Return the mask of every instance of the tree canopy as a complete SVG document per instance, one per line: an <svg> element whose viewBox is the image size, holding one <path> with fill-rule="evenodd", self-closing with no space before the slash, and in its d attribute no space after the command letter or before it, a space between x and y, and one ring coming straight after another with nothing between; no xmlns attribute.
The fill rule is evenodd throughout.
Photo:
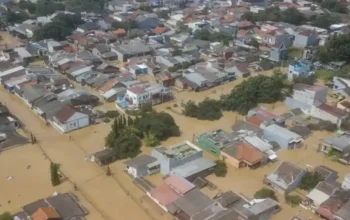
<svg viewBox="0 0 350 220"><path fill-rule="evenodd" d="M238 85L228 94L221 97L221 104L224 110L232 111L236 111L241 114L245 114L251 109L255 107L260 103L272 103L282 99L283 97L283 90L286 86L284 82L284 77L281 75L275 75L270 77L268 76L260 75L255 77L250 78Z"/></svg>
<svg viewBox="0 0 350 220"><path fill-rule="evenodd" d="M134 122L134 125L136 129L143 133L149 134L153 134L159 140L164 140L172 136L179 136L180 132L179 128L171 115L165 112L159 112L151 111L149 112L143 113L142 112L141 117L137 117Z"/></svg>
<svg viewBox="0 0 350 220"><path fill-rule="evenodd" d="M21 10L17 11L19 12L15 12L9 11L7 13L7 22L11 24L16 23L21 23L26 20L30 18L30 17L25 11Z"/></svg>
<svg viewBox="0 0 350 220"><path fill-rule="evenodd" d="M78 12L95 12L99 13L103 11L107 0L68 0L70 1L65 1L65 4L67 8L71 11Z"/></svg>
<svg viewBox="0 0 350 220"><path fill-rule="evenodd" d="M51 161L50 168L51 178L51 182L53 186L56 186L60 184L60 180L59 169L60 165L55 163L52 163Z"/></svg>
<svg viewBox="0 0 350 220"><path fill-rule="evenodd" d="M259 199L271 198L272 199L276 201L278 201L277 197L275 193L276 192L271 189L265 188L261 188L261 189L255 192L254 197L254 198Z"/></svg>
<svg viewBox="0 0 350 220"><path fill-rule="evenodd" d="M216 165L214 169L214 174L218 177L225 177L227 173L227 167L226 163L222 160L217 160L215 161Z"/></svg>
<svg viewBox="0 0 350 220"><path fill-rule="evenodd" d="M29 13L34 14L36 13L36 4L33 3L29 1L20 1L18 5L20 9L24 10L28 10Z"/></svg>
<svg viewBox="0 0 350 220"><path fill-rule="evenodd" d="M324 47L320 47L316 56L318 60L323 63L327 63L331 61L349 61L350 59L350 34L345 34L341 35L338 35L334 36L328 41Z"/></svg>
<svg viewBox="0 0 350 220"><path fill-rule="evenodd" d="M222 33L216 32L212 32L207 29L202 29L194 32L194 38L206 41L217 42L222 42L226 45L228 45L230 41L234 40L233 39L233 36L230 36Z"/></svg>
<svg viewBox="0 0 350 220"><path fill-rule="evenodd" d="M297 206L302 202L302 198L300 196L296 195L287 195L289 194L285 195L285 199L286 203L292 206L293 207Z"/></svg>
<svg viewBox="0 0 350 220"><path fill-rule="evenodd" d="M60 41L65 39L67 36L71 35L72 31L76 29L78 25L82 24L83 22L81 19L80 15L75 15L77 14L72 15L68 14L59 14L54 18L52 22L46 24L41 28L35 31L34 34L33 38L37 41L44 39L48 39L52 38L52 39Z"/></svg>
<svg viewBox="0 0 350 220"><path fill-rule="evenodd" d="M300 187L301 189L309 191L315 188L318 183L323 180L323 177L317 172L309 172L302 178Z"/></svg>
<svg viewBox="0 0 350 220"><path fill-rule="evenodd" d="M346 6L345 4L340 1L334 0L323 0L320 4L321 7L327 9L332 12L343 13L343 14L347 14L349 11Z"/></svg>
<svg viewBox="0 0 350 220"><path fill-rule="evenodd" d="M2 214L0 214L0 220L12 220L13 219L10 213L9 212L5 212Z"/></svg>
<svg viewBox="0 0 350 220"><path fill-rule="evenodd" d="M340 22L341 20L339 16L328 13L323 13L325 14L320 14L314 17L311 22L312 25L320 28L329 29L332 24L335 24Z"/></svg>
<svg viewBox="0 0 350 220"><path fill-rule="evenodd" d="M246 20L254 22L261 21L278 21L290 23L295 25L299 25L303 23L307 20L306 18L301 12L294 8L289 8L285 10L280 10L280 8L276 7L271 7L264 10L259 10L259 12L257 13L248 12L242 15L241 20Z"/></svg>
<svg viewBox="0 0 350 220"><path fill-rule="evenodd" d="M184 106L183 113L185 115L191 117L195 117L200 120L217 120L221 118L222 117L222 113L220 103L221 102L216 100L210 99L205 99L205 100L199 103L198 106L192 101L187 102Z"/></svg>
<svg viewBox="0 0 350 220"><path fill-rule="evenodd" d="M51 0L39 0L36 4L36 10L35 12L37 16L45 16L50 15L56 12L57 11L64 11L65 9L65 5L59 2Z"/></svg>

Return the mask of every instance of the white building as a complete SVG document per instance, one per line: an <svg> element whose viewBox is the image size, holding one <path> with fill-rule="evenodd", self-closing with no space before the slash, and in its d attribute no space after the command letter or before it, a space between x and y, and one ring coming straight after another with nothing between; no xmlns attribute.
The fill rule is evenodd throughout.
<svg viewBox="0 0 350 220"><path fill-rule="evenodd" d="M346 190L350 190L350 173L346 175L345 175L344 179L342 183L341 187Z"/></svg>
<svg viewBox="0 0 350 220"><path fill-rule="evenodd" d="M65 133L85 127L89 125L90 123L89 119L89 115L83 113L71 106L64 106L59 110L53 118L52 123L53 126L59 131L63 133Z"/></svg>
<svg viewBox="0 0 350 220"><path fill-rule="evenodd" d="M327 104L322 104L318 106L312 106L309 113L312 116L316 118L322 119L322 120L331 122L338 125L338 128L348 117L348 116L347 112L334 106L331 106Z"/></svg>

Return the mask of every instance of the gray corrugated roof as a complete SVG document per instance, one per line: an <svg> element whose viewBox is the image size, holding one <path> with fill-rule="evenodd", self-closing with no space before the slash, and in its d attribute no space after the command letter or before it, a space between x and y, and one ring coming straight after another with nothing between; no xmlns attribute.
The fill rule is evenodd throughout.
<svg viewBox="0 0 350 220"><path fill-rule="evenodd" d="M49 93L49 92L44 86L40 85L29 85L23 88L22 87L23 94L22 94L25 99L26 99L30 102L31 102Z"/></svg>
<svg viewBox="0 0 350 220"><path fill-rule="evenodd" d="M149 52L152 50L144 44L140 42L135 42L131 44L123 44L117 47L116 50L123 54L131 54L144 53Z"/></svg>
<svg viewBox="0 0 350 220"><path fill-rule="evenodd" d="M336 215L340 217L345 220L350 220L350 199L349 201L345 203L343 207L336 212Z"/></svg>
<svg viewBox="0 0 350 220"><path fill-rule="evenodd" d="M155 162L157 159L151 156L142 154L144 155L141 155L134 158L124 162L124 164L130 167L137 167L135 168L142 166L146 166L151 163Z"/></svg>
<svg viewBox="0 0 350 220"><path fill-rule="evenodd" d="M195 174L213 167L215 166L215 163L205 158L199 158L197 159L192 161L185 164L172 169L177 174L185 178L189 177Z"/></svg>
<svg viewBox="0 0 350 220"><path fill-rule="evenodd" d="M333 147L338 150L343 151L350 148L350 136L346 135L341 135L343 136L335 136L324 139L323 142L325 144L331 145Z"/></svg>
<svg viewBox="0 0 350 220"><path fill-rule="evenodd" d="M55 196L50 197L46 199L48 203L50 203L52 207L56 210L63 219L68 218L83 216L87 214L86 210L84 210L72 195L68 193L63 193L65 194L59 194Z"/></svg>
<svg viewBox="0 0 350 220"><path fill-rule="evenodd" d="M173 203L180 209L185 212L188 216L192 216L196 214L214 203L214 200L210 199L208 196L203 193L198 189L194 189L182 196Z"/></svg>

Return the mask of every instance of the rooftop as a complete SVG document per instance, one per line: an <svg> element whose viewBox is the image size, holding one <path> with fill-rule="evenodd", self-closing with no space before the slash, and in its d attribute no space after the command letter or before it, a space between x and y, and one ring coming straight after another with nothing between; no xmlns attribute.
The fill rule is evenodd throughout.
<svg viewBox="0 0 350 220"><path fill-rule="evenodd" d="M289 162L283 161L273 173L267 176L267 179L283 188L283 189L287 189L288 186L296 180L298 176L302 174L304 170L301 168Z"/></svg>
<svg viewBox="0 0 350 220"><path fill-rule="evenodd" d="M163 181L174 190L178 193L182 195L183 195L195 188L195 185L183 178L177 175L168 175Z"/></svg>
<svg viewBox="0 0 350 220"><path fill-rule="evenodd" d="M186 141L179 144L174 145L167 149L168 148L160 147L159 147L155 149L164 154L162 155L168 158L172 158L183 159L192 155L202 150L196 146L188 141Z"/></svg>
<svg viewBox="0 0 350 220"><path fill-rule="evenodd" d="M223 148L234 145L233 144L234 141L235 143L236 136L223 130L219 129L220 130L216 130L210 133L205 133L200 135L199 138L200 139L204 138L216 145L221 147Z"/></svg>
<svg viewBox="0 0 350 220"><path fill-rule="evenodd" d="M340 151L343 151L349 148L350 146L350 136L348 135L342 135L340 136L335 136L329 137L323 140L323 144L329 145L334 148Z"/></svg>
<svg viewBox="0 0 350 220"><path fill-rule="evenodd" d="M300 140L303 138L299 135L285 128L275 124L272 124L268 126L263 129L265 130L272 133L276 134L287 139Z"/></svg>
<svg viewBox="0 0 350 220"><path fill-rule="evenodd" d="M243 143L239 143L234 146L229 147L222 149L222 151L235 158L240 161L244 161L246 163L250 165L253 165L259 162L263 159L264 155L264 154L250 145L248 144Z"/></svg>
<svg viewBox="0 0 350 220"><path fill-rule="evenodd" d="M184 178L190 177L195 174L199 173L202 171L207 170L215 166L216 164L212 161L202 157L184 164L172 169L174 173L175 173Z"/></svg>

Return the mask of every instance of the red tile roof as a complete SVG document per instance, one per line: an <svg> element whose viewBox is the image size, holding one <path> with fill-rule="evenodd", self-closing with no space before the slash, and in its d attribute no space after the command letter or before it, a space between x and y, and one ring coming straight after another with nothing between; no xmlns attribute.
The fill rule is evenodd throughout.
<svg viewBox="0 0 350 220"><path fill-rule="evenodd" d="M165 27L157 27L153 29L152 32L152 33L157 34L161 34L165 32L166 32L167 28Z"/></svg>
<svg viewBox="0 0 350 220"><path fill-rule="evenodd" d="M239 30L237 34L239 36L245 36L247 32L246 30Z"/></svg>
<svg viewBox="0 0 350 220"><path fill-rule="evenodd" d="M271 120L277 118L277 116L270 112L264 109L260 108L256 109L256 116L263 120Z"/></svg>
<svg viewBox="0 0 350 220"><path fill-rule="evenodd" d="M249 72L250 71L246 68L248 68L248 64L244 63L239 63L235 65L237 66L236 67L240 72L245 73Z"/></svg>
<svg viewBox="0 0 350 220"><path fill-rule="evenodd" d="M136 94L141 94L145 92L145 90L143 88L139 87L131 87L133 88L129 88L128 90Z"/></svg>
<svg viewBox="0 0 350 220"><path fill-rule="evenodd" d="M122 28L118 28L118 29L111 32L116 35L121 35L126 34L126 30Z"/></svg>
<svg viewBox="0 0 350 220"><path fill-rule="evenodd" d="M195 188L195 186L191 183L189 182L185 179L176 175L171 175L164 179L164 181L165 183L178 193L182 195L186 194L186 193Z"/></svg>
<svg viewBox="0 0 350 220"><path fill-rule="evenodd" d="M333 106L331 106L327 104L322 104L317 108L332 115L339 118L343 117L347 114L346 111L343 110Z"/></svg>
<svg viewBox="0 0 350 220"><path fill-rule="evenodd" d="M66 105L68 106L64 106L56 113L55 118L60 122L63 124L66 123L67 120L77 112L80 112L72 106Z"/></svg>
<svg viewBox="0 0 350 220"><path fill-rule="evenodd" d="M51 207L40 207L42 208L38 208L38 210L32 214L32 220L40 220L57 219L61 219L60 215Z"/></svg>
<svg viewBox="0 0 350 220"><path fill-rule="evenodd" d="M258 117L254 115L253 115L246 119L247 122L258 127L260 127L260 125L265 121L263 120Z"/></svg>
<svg viewBox="0 0 350 220"><path fill-rule="evenodd" d="M238 160L243 161L250 165L253 165L262 160L264 156L264 154L250 145L249 144L241 143L237 146L236 156Z"/></svg>
<svg viewBox="0 0 350 220"><path fill-rule="evenodd" d="M253 26L253 23L249 21L245 20L242 21L241 20L238 24L238 27L241 28L243 28Z"/></svg>
<svg viewBox="0 0 350 220"><path fill-rule="evenodd" d="M180 195L179 195L173 190L167 184L163 182L162 184L158 186L154 189L150 193L153 198L158 201L161 205L166 206L171 204L176 200L180 198Z"/></svg>
<svg viewBox="0 0 350 220"><path fill-rule="evenodd" d="M232 23L235 19L233 18L235 17L231 15L223 18L222 18L220 22L222 23L220 24L227 24Z"/></svg>
<svg viewBox="0 0 350 220"><path fill-rule="evenodd" d="M116 79L112 79L110 80L104 85L99 89L100 90L98 91L105 92L111 89L115 85Z"/></svg>

